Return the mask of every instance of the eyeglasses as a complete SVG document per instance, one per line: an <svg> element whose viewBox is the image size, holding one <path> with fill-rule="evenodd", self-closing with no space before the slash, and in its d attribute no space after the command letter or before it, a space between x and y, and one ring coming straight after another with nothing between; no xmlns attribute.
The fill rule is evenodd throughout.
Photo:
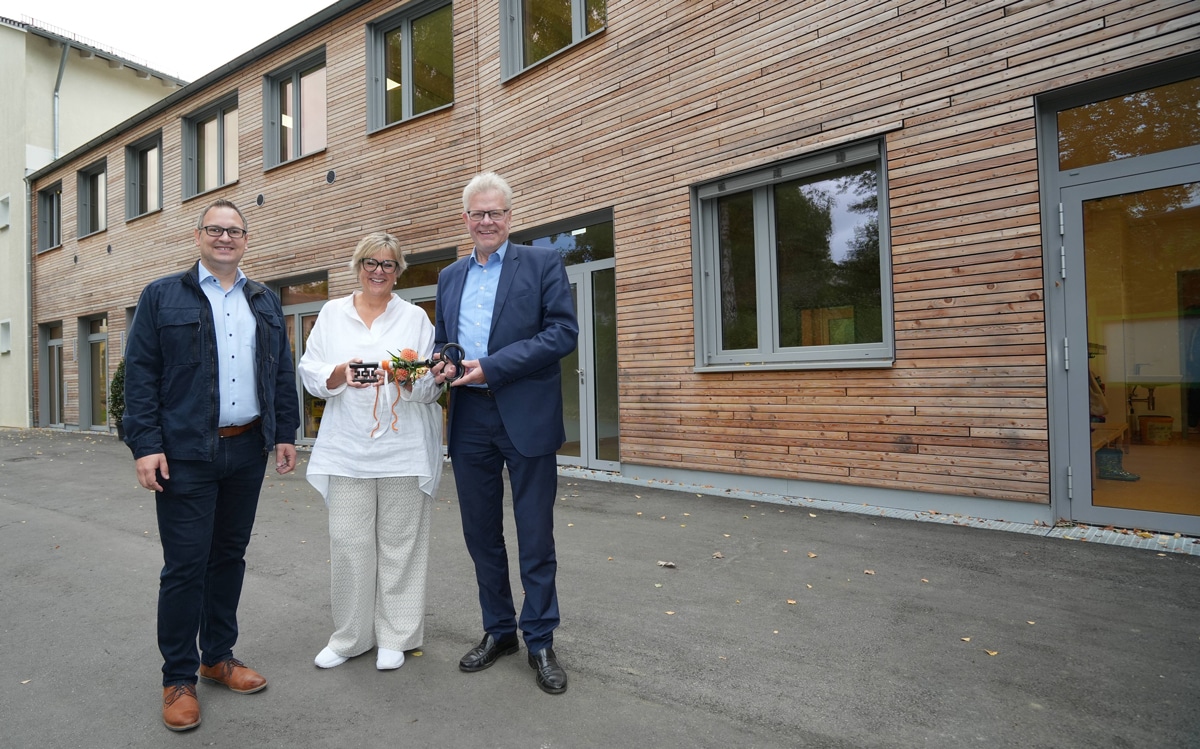
<svg viewBox="0 0 1200 749"><path fill-rule="evenodd" d="M362 268L368 272L372 272L378 269L382 269L386 273L393 273L397 271L399 267L399 262L392 260L378 260L371 258L365 258L360 261Z"/></svg>
<svg viewBox="0 0 1200 749"><path fill-rule="evenodd" d="M467 215L470 220L476 222L482 221L486 217L495 222L500 220L508 213L510 209L503 209L499 210L479 211L468 211Z"/></svg>
<svg viewBox="0 0 1200 749"><path fill-rule="evenodd" d="M231 239L239 239L243 237L248 233L246 229L239 227L224 227L213 225L208 225L200 227L209 237L220 237L222 233L227 233Z"/></svg>

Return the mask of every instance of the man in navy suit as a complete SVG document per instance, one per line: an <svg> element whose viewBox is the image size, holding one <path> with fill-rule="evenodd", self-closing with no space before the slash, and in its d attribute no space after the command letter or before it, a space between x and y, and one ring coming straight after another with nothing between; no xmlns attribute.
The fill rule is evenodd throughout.
<svg viewBox="0 0 1200 749"><path fill-rule="evenodd" d="M490 667L501 656L519 652L518 623L539 688L555 695L567 689L567 676L553 652L553 634L560 620L555 580L557 567L553 529L553 512L557 491L557 451L565 441L560 360L576 348L578 333L575 306L563 261L557 250L508 243L513 191L499 175L488 171L473 178L463 192L463 220L474 241L474 251L440 272L436 301L436 348L455 341L465 349L462 377L454 382L449 403L448 447L457 486L465 541L475 566L484 630L483 640L460 660L460 670L473 673ZM525 596L517 622L503 530L504 469L507 465L512 491L520 571Z"/></svg>

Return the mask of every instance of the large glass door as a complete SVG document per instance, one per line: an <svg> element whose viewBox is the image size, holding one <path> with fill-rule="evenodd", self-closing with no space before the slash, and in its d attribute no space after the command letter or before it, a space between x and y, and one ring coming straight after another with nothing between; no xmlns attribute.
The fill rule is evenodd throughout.
<svg viewBox="0 0 1200 749"><path fill-rule="evenodd" d="M288 332L293 364L297 371L296 385L301 405L301 426L296 440L302 444L311 444L317 436L325 404L323 399L313 397L306 391L301 383L298 371L298 364L305 351L305 344L315 324L320 311L328 297L328 279L282 285L279 290Z"/></svg>
<svg viewBox="0 0 1200 749"><path fill-rule="evenodd" d="M1113 178L1062 189L1065 251L1067 266L1068 341L1087 341L1086 366L1071 366L1068 375L1072 470L1076 488L1072 505L1073 519L1123 527L1200 532L1200 486L1194 467L1200 460L1200 184L1195 167L1179 167Z"/></svg>
<svg viewBox="0 0 1200 749"><path fill-rule="evenodd" d="M603 470L619 470L619 432L618 423L615 276L612 259L568 267L580 330L577 349L562 360L562 385L567 441L559 451L559 463Z"/></svg>
<svg viewBox="0 0 1200 749"><path fill-rule="evenodd" d="M620 449L619 445L614 226L611 211L603 210L514 234L512 242L554 248L563 258L571 285L580 330L577 349L562 360L562 393L567 441L558 452L558 464L602 470L619 470Z"/></svg>
<svg viewBox="0 0 1200 749"><path fill-rule="evenodd" d="M47 373L46 377L47 425L62 428L65 424L65 415L66 395L63 368L64 363L63 350L63 327L61 323L56 323L47 327Z"/></svg>

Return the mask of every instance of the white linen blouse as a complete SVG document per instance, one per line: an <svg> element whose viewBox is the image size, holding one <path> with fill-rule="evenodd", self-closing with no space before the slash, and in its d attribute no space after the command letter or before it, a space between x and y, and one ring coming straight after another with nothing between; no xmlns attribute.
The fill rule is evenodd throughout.
<svg viewBox="0 0 1200 749"><path fill-rule="evenodd" d="M298 368L305 390L326 402L307 470L307 479L328 502L329 475L359 478L417 476L421 491L433 498L442 474L442 408L437 402L442 390L430 373L413 383L411 392L390 382L379 387L351 388L344 384L332 390L326 384L335 367L355 357L370 362L381 362L408 347L427 360L432 354L435 330L425 311L393 294L385 311L368 328L356 311L353 295L324 304L306 343Z"/></svg>

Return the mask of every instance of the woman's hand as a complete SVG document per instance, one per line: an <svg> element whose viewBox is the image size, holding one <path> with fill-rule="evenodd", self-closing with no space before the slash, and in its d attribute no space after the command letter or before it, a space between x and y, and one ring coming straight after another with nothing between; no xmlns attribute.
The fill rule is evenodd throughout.
<svg viewBox="0 0 1200 749"><path fill-rule="evenodd" d="M355 357L342 364L335 366L326 383L328 388L332 390L344 384L352 388L362 389L385 383L386 376L382 367L376 367L374 375L376 379L366 382L360 382L355 379L357 373L353 365L362 363L363 359Z"/></svg>

